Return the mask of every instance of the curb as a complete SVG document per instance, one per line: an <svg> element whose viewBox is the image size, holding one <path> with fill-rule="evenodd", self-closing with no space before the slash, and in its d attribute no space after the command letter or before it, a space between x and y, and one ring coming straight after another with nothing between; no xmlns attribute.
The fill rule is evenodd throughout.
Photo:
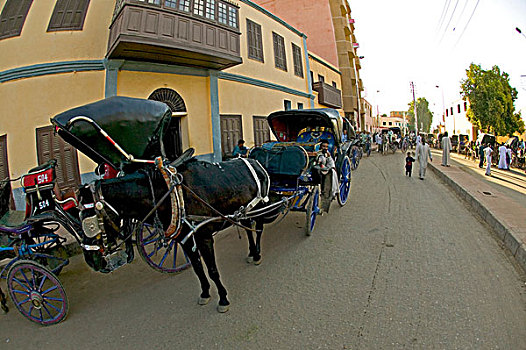
<svg viewBox="0 0 526 350"><path fill-rule="evenodd" d="M494 231L508 250L514 257L524 271L526 271L526 243L523 243L514 233L513 229L509 227L473 196L465 189L452 180L449 176L442 172L432 163L428 163L432 171L474 209L474 210Z"/></svg>

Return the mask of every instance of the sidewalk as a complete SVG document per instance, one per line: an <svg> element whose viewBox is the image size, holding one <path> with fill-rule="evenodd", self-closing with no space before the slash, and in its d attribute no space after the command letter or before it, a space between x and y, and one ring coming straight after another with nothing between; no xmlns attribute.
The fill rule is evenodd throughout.
<svg viewBox="0 0 526 350"><path fill-rule="evenodd" d="M476 213L480 215L496 233L506 247L512 254L521 267L526 271L526 176L525 172L514 171L492 170L492 177L485 177L483 169L478 169L478 161L467 160L462 156L455 153L451 153L451 167L441 166L442 151L432 150L434 162L427 163L432 170L462 198L468 202Z"/></svg>

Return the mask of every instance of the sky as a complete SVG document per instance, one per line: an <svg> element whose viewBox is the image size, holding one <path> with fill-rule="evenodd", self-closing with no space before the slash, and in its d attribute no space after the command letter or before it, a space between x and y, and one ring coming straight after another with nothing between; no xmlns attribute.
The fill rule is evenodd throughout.
<svg viewBox="0 0 526 350"><path fill-rule="evenodd" d="M510 76L510 83L519 93L515 105L516 110L522 110L522 117L526 120L526 0L348 0L351 8L351 15L355 20L355 34L359 47L356 53L362 57L360 75L365 88L364 96L381 115L394 110L407 110L412 97L410 82L414 82L417 97L424 97L430 102L430 110L434 113L433 126L441 120L443 107L461 99L460 92L461 80L466 77L466 71L471 63L479 64L484 70L496 65ZM516 27L522 30L523 36L516 31Z"/></svg>

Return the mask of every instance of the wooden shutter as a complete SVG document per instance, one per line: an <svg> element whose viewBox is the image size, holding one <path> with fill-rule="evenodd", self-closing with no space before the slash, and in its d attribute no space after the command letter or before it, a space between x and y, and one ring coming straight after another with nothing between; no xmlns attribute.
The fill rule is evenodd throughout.
<svg viewBox="0 0 526 350"><path fill-rule="evenodd" d="M254 116L253 118L254 140L256 146L260 146L264 143L270 140L270 131L267 119L266 117L262 117Z"/></svg>
<svg viewBox="0 0 526 350"><path fill-rule="evenodd" d="M16 36L20 35L24 23L30 8L33 0L7 0L2 11L0 15L0 39L5 38Z"/></svg>
<svg viewBox="0 0 526 350"><path fill-rule="evenodd" d="M84 21L86 16L89 3L89 0L57 0L48 28L48 31L70 30L82 30Z"/></svg>
<svg viewBox="0 0 526 350"><path fill-rule="evenodd" d="M233 150L236 145L238 140L243 138L242 125L242 117L239 115L221 115L221 143L223 156L227 157L232 155Z"/></svg>
<svg viewBox="0 0 526 350"><path fill-rule="evenodd" d="M8 162L7 153L7 135L5 134L0 136L0 180L3 180L10 177L9 174Z"/></svg>
<svg viewBox="0 0 526 350"><path fill-rule="evenodd" d="M51 159L57 159L57 165L56 169L57 179L57 184L62 194L74 191L80 183L80 176L77 153L75 148L65 143L59 136L54 134L54 129L52 125L36 129L38 165L39 165L44 163Z"/></svg>

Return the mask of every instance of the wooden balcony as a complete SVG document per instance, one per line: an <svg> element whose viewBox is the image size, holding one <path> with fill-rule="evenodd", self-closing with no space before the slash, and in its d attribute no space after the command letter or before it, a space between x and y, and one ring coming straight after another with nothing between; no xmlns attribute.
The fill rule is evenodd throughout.
<svg viewBox="0 0 526 350"><path fill-rule="evenodd" d="M107 58L114 59L122 59L170 64L221 70L242 63L242 59L240 55L240 39L238 7L227 0L203 1L200 8L197 0L186 1L150 0L117 0L114 16L110 27L110 31Z"/></svg>
<svg viewBox="0 0 526 350"><path fill-rule="evenodd" d="M318 81L313 84L313 90L318 92L318 102L323 105L333 108L337 108L338 109L342 107L342 98L341 91L334 87L323 82Z"/></svg>

